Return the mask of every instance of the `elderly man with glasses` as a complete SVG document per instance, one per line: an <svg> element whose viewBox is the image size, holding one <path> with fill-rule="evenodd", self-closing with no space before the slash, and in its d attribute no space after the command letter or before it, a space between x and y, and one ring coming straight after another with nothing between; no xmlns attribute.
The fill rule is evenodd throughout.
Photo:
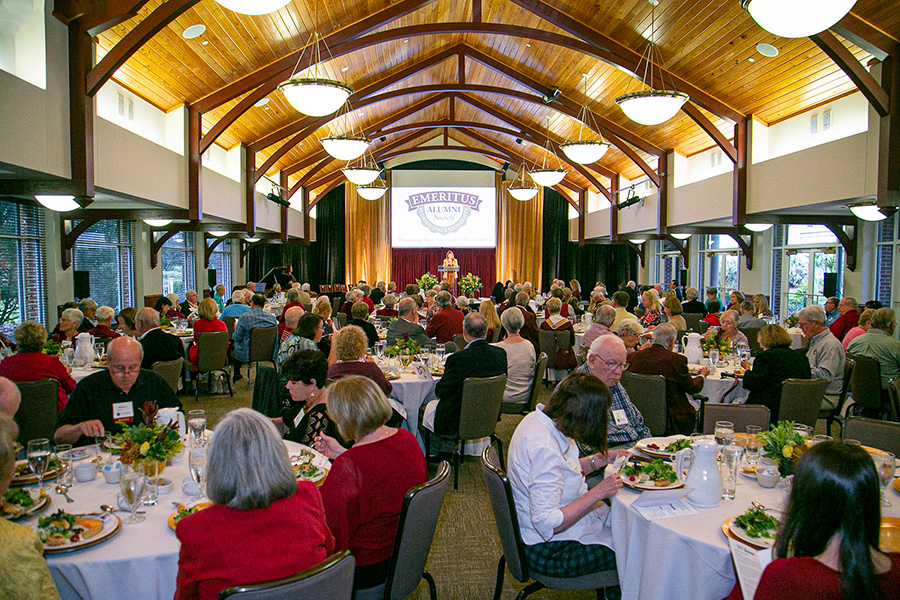
<svg viewBox="0 0 900 600"><path fill-rule="evenodd" d="M130 426L142 422L141 410L146 402L155 402L158 408L174 407L180 409L182 405L164 379L156 373L141 368L143 349L140 343L132 338L121 337L111 341L108 347L108 368L85 378L76 386L58 420L58 427L54 436L56 444L71 443L77 445L86 445L93 442L92 438L105 436L106 432L118 433L121 424Z"/></svg>
<svg viewBox="0 0 900 600"><path fill-rule="evenodd" d="M812 377L816 379L825 379L828 383L821 408L828 409L836 407L842 386L845 367L845 354L842 344L831 332L826 324L826 314L822 307L815 305L810 305L798 312L798 325L809 342L807 357L810 363Z"/></svg>

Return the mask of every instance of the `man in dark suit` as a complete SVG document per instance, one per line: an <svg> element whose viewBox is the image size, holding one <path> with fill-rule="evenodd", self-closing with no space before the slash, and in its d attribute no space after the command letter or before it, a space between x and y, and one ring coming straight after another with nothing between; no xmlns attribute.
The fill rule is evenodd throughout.
<svg viewBox="0 0 900 600"><path fill-rule="evenodd" d="M152 308L146 307L138 312L135 319L135 327L137 331L139 340L143 348L143 358L141 364L142 369L150 369L154 363L161 361L168 361L185 357L184 346L179 338L161 330L159 324L159 313Z"/></svg>
<svg viewBox="0 0 900 600"><path fill-rule="evenodd" d="M619 290L625 292L629 295L629 300L627 306L625 307L628 312L633 312L638 305L638 294L635 288L636 286L634 281L630 280Z"/></svg>
<svg viewBox="0 0 900 600"><path fill-rule="evenodd" d="M465 317L463 334L467 343L466 348L447 356L444 373L435 390L439 400L429 402L425 407L422 422L424 427L440 435L454 435L458 430L464 380L469 377L490 377L507 373L507 355L503 349L488 344L485 338L487 328L485 318L479 313L473 312Z"/></svg>
<svg viewBox="0 0 900 600"><path fill-rule="evenodd" d="M446 291L441 291L435 297L435 302L441 307L439 311L432 316L428 323L426 330L426 334L430 337L436 337L438 344L449 342L453 340L453 336L457 334L463 334L463 321L464 317L463 313L452 306L452 297L450 293Z"/></svg>
<svg viewBox="0 0 900 600"><path fill-rule="evenodd" d="M398 339L402 339L406 333L409 338L417 343L424 348L432 349L436 347L436 342L427 336L423 327L418 324L418 306L415 300L409 297L405 297L400 300L398 307L398 317L391 322L386 335L386 341L387 345L394 345Z"/></svg>
<svg viewBox="0 0 900 600"><path fill-rule="evenodd" d="M373 289L369 295L370 300L376 305L381 304L384 297L386 295L385 290L385 285L386 285L384 281L377 281L375 289Z"/></svg>
<svg viewBox="0 0 900 600"><path fill-rule="evenodd" d="M660 324L653 330L652 345L628 356L629 371L637 374L650 375L662 375L666 382L667 432L689 435L693 432L696 418L696 411L688 400L686 394L698 393L703 389L704 378L708 373L708 367L701 367L700 376L692 377L688 369L686 356L672 352L677 334L675 327L669 324Z"/></svg>
<svg viewBox="0 0 900 600"><path fill-rule="evenodd" d="M708 314L708 310L704 304L698 300L699 296L699 290L694 287L689 287L685 289L685 296L686 300L682 305L682 309L683 313L691 313L700 314L704 317Z"/></svg>
<svg viewBox="0 0 900 600"><path fill-rule="evenodd" d="M188 290L185 292L186 300L179 304L179 312L186 317L190 317L191 313L195 313L198 307L198 293L194 290Z"/></svg>

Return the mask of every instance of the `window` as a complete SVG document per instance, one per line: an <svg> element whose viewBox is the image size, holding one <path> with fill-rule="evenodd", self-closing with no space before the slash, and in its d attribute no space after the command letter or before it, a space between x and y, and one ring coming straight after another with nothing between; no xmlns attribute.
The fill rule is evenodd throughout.
<svg viewBox="0 0 900 600"><path fill-rule="evenodd" d="M43 211L38 207L0 200L0 330L8 337L12 337L13 330L25 320L33 320L44 323L46 312L44 250L44 234Z"/></svg>
<svg viewBox="0 0 900 600"><path fill-rule="evenodd" d="M216 284L224 285L226 290L226 294L230 296L232 284L231 275L231 244L230 240L226 239L219 244L211 254L209 268L216 270Z"/></svg>
<svg viewBox="0 0 900 600"><path fill-rule="evenodd" d="M893 273L895 262L893 258L900 248L897 231L898 223L898 214L896 213L890 217L878 223L876 279L876 299L886 307L896 308L892 290L896 287L893 283ZM900 293L896 296L900 300Z"/></svg>
<svg viewBox="0 0 900 600"><path fill-rule="evenodd" d="M657 273L658 277L656 281L663 284L663 289L667 290L670 282L674 279L681 283L681 271L684 267L684 262L683 257L674 244L667 240L659 240L657 243Z"/></svg>
<svg viewBox="0 0 900 600"><path fill-rule="evenodd" d="M723 308L727 305L733 291L739 290L740 280L740 262L742 254L736 241L728 235L708 235L701 238L703 244L700 256L701 260L701 294L705 294L705 289L711 287L716 288L719 293L718 298Z"/></svg>
<svg viewBox="0 0 900 600"><path fill-rule="evenodd" d="M823 305L826 298L825 291L825 274L836 274L836 295L841 296L842 282L841 277L844 259L842 250L835 235L825 227L820 225L790 225L783 227L782 231L776 233L774 250L776 257L773 272L773 292L778 298L774 309L780 317L784 318L809 305L815 304Z"/></svg>
<svg viewBox="0 0 900 600"><path fill-rule="evenodd" d="M133 273L133 250L132 223L128 221L106 220L95 224L79 237L73 248L73 270L89 270L90 297L100 305L107 305L117 311L129 306L134 306Z"/></svg>
<svg viewBox="0 0 900 600"><path fill-rule="evenodd" d="M164 243L161 252L161 260L163 272L163 294L167 295L174 293L178 295L181 301L185 301L185 292L189 289L195 289L194 246L194 236L192 232L179 232Z"/></svg>

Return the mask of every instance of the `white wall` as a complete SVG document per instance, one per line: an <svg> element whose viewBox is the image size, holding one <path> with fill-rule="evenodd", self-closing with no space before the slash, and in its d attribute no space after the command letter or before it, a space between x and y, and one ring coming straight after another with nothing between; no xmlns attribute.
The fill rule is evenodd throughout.
<svg viewBox="0 0 900 600"><path fill-rule="evenodd" d="M44 0L0 0L0 69L34 85L42 89L46 88L45 9Z"/></svg>
<svg viewBox="0 0 900 600"><path fill-rule="evenodd" d="M96 115L161 146L166 147L167 125L165 113L111 80L100 89L95 98ZM122 97L122 108L123 114L119 114L119 97Z"/></svg>
<svg viewBox="0 0 900 600"><path fill-rule="evenodd" d="M861 93L853 94L776 124L768 128L768 154L764 160L768 160L847 137L866 132L868 128L868 103ZM830 112L830 128L825 131L823 120L826 112ZM811 133L811 121L813 117L817 117L817 133Z"/></svg>

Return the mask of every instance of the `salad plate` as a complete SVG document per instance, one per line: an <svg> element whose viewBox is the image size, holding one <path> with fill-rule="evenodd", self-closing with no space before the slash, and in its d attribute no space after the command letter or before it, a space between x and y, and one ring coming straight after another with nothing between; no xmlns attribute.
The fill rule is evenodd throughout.
<svg viewBox="0 0 900 600"><path fill-rule="evenodd" d="M629 488L642 491L669 490L683 487L684 483L677 479L675 471L670 464L660 459L656 459L648 462L631 459L619 472L624 485Z"/></svg>
<svg viewBox="0 0 900 600"><path fill-rule="evenodd" d="M40 482L38 475L32 471L27 460L17 460L15 467L15 474L10 484L11 487L27 485ZM43 480L46 481L55 478L67 468L56 456L51 456L48 463L48 466L43 476Z"/></svg>
<svg viewBox="0 0 900 600"><path fill-rule="evenodd" d="M176 531L177 524L182 518L200 511L213 505L213 502L202 502L191 506L187 506L179 504L177 510L172 513L168 518L167 522L169 527L172 531Z"/></svg>
<svg viewBox="0 0 900 600"><path fill-rule="evenodd" d="M779 523L776 517L758 509L750 508L743 514L727 519L721 527L727 536L759 549L772 548L775 542L775 537Z"/></svg>
<svg viewBox="0 0 900 600"><path fill-rule="evenodd" d="M319 486L324 480L328 473L330 463L327 458L312 451L304 449L298 454L290 456L290 461L298 481L309 481Z"/></svg>
<svg viewBox="0 0 900 600"><path fill-rule="evenodd" d="M30 517L43 511L51 502L50 497L46 494L42 494L38 488L16 488L8 491L3 498L2 509L0 509L0 516L8 520L13 521L24 519Z"/></svg>
<svg viewBox="0 0 900 600"><path fill-rule="evenodd" d="M642 453L657 458L672 459L677 451L690 446L693 442L692 437L681 435L674 435L666 437L651 437L640 440L636 443L635 448Z"/></svg>
<svg viewBox="0 0 900 600"><path fill-rule="evenodd" d="M118 533L121 528L121 521L117 515L108 513L98 514L70 514L60 509L55 513L39 518L38 523L33 527L44 546L44 554L53 554L69 552L93 546L109 539Z"/></svg>

